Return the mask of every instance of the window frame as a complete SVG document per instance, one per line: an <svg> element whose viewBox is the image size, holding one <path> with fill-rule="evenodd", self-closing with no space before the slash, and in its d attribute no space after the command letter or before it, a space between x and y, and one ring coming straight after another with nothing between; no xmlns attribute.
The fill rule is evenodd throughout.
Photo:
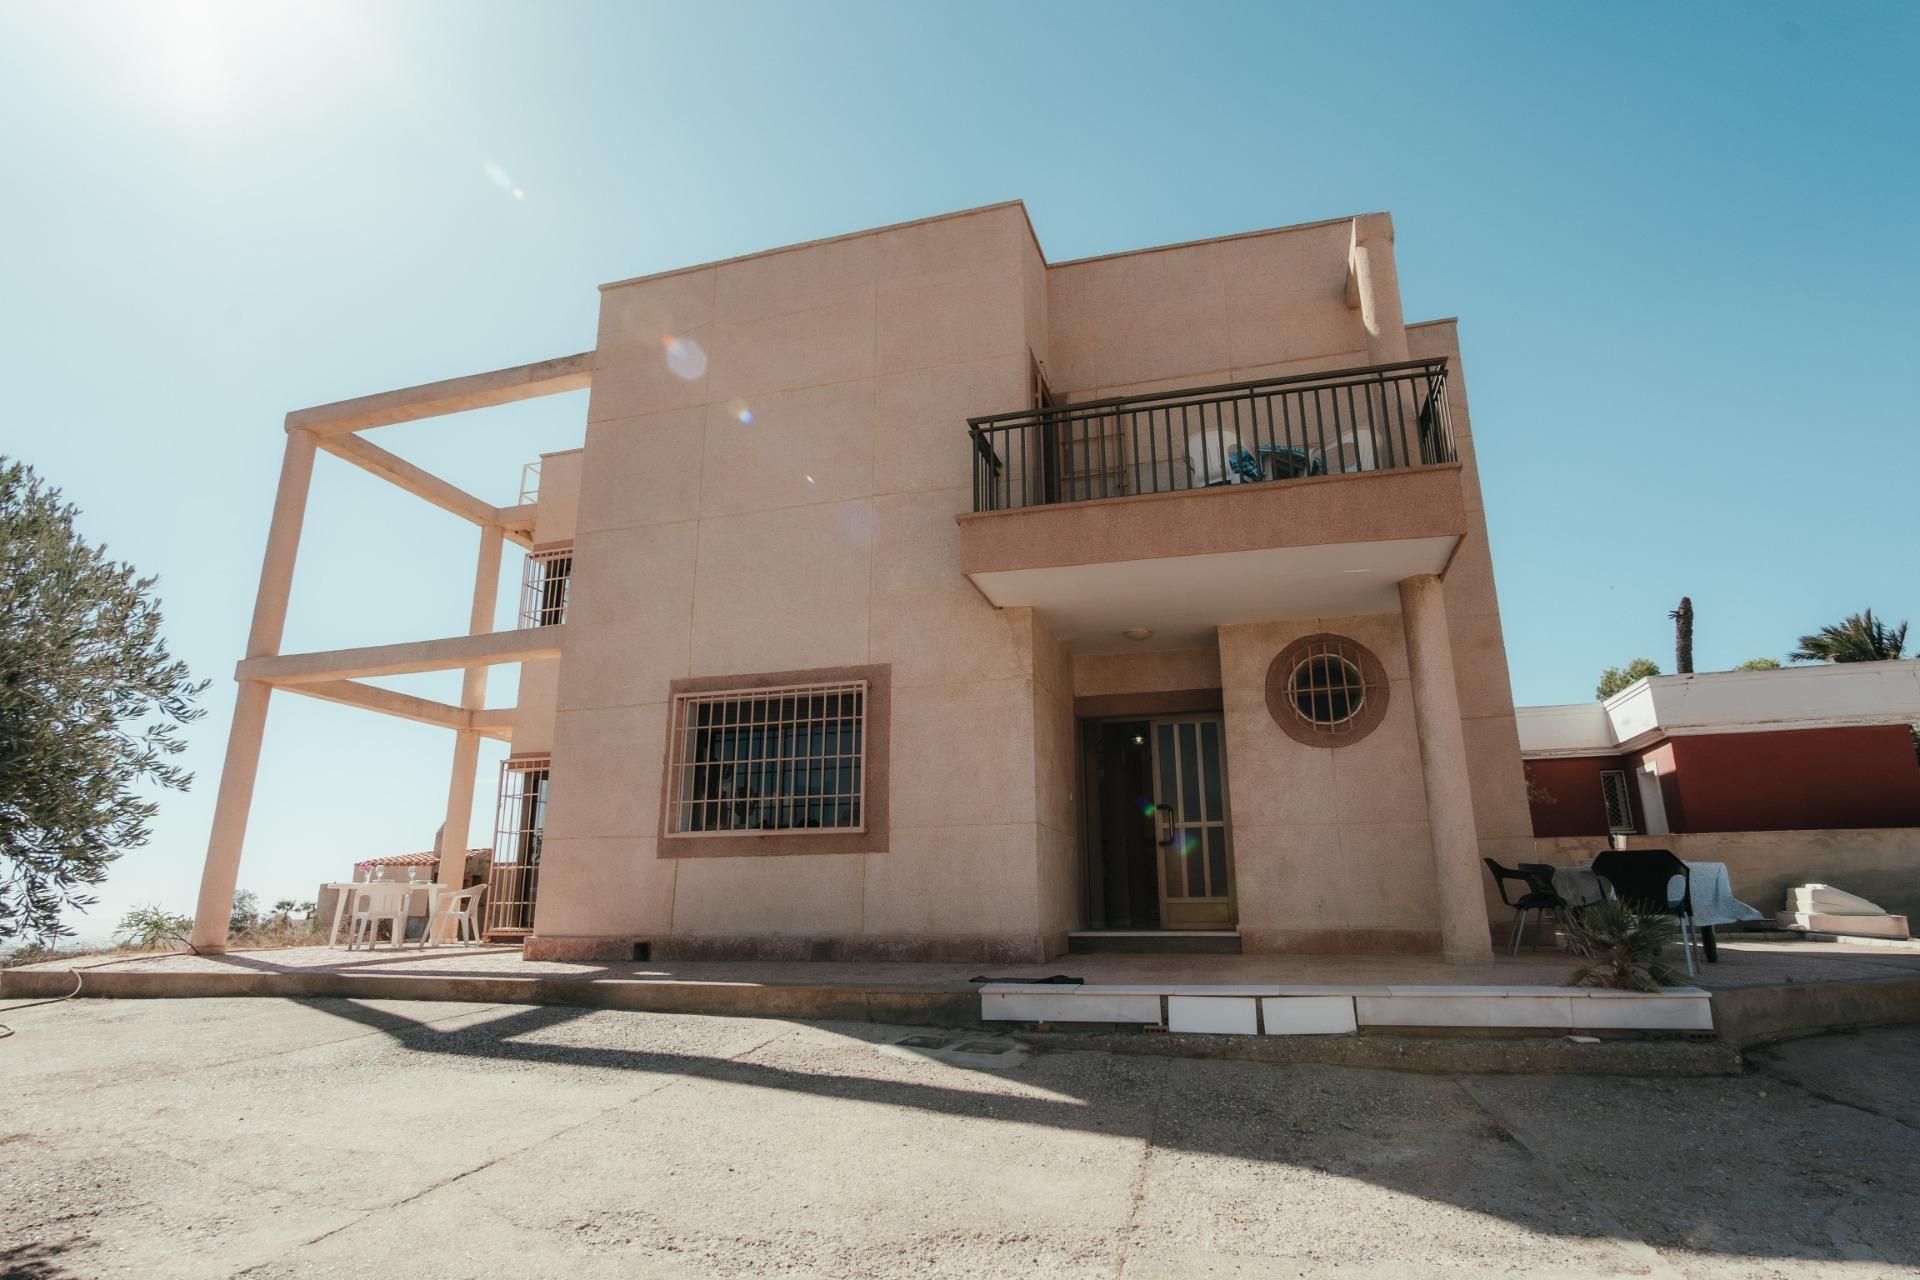
<svg viewBox="0 0 1920 1280"><path fill-rule="evenodd" d="M888 664L873 665L678 679L670 682L662 756L657 848L660 857L746 856L883 852L889 839L890 700L891 668ZM847 686L864 683L860 762L860 827L674 830L675 820L682 799L675 791L683 777L679 752L686 738L682 709L716 697L747 700L819 686Z"/></svg>
<svg viewBox="0 0 1920 1280"><path fill-rule="evenodd" d="M1599 773L1603 818L1607 826L1609 835L1628 835L1640 833L1640 825L1635 816L1632 776L1632 771L1625 769L1603 769ZM1619 794L1626 821L1624 826L1615 823L1608 800L1608 780L1610 776L1618 779Z"/></svg>
<svg viewBox="0 0 1920 1280"><path fill-rule="evenodd" d="M522 571L521 598L518 629L528 629L565 624L570 598L575 544L570 540L540 545L525 554ZM563 572L553 572L554 565L564 565Z"/></svg>
<svg viewBox="0 0 1920 1280"><path fill-rule="evenodd" d="M670 709L668 827L674 836L706 838L742 834L864 834L868 681L848 681L676 694ZM796 806L808 812L817 800L822 817L850 802L851 823L690 827L681 823L704 816L723 821L736 806L771 808L790 817ZM693 796L704 770L719 770L719 776L763 780L770 765L777 783L770 794ZM824 728L822 746L830 739L834 748L831 754L786 755L787 742L816 724ZM804 704L795 718L759 714L769 705L789 702ZM833 791L814 793L802 786L802 767L810 784L814 773L835 783ZM847 752L845 738L849 725L858 747ZM745 718L737 718L722 709L746 707ZM706 756L694 756L695 745L705 745ZM704 708L716 708L717 715L701 717ZM721 756L714 755L715 744L723 744ZM817 699L821 715L810 714ZM709 786L720 779L708 774Z"/></svg>
<svg viewBox="0 0 1920 1280"><path fill-rule="evenodd" d="M1270 718L1289 737L1302 745L1326 749L1338 749L1365 739L1383 723L1391 697L1391 685L1381 660L1366 646L1349 636L1325 632L1300 636L1286 645L1268 666L1264 692ZM1312 661L1327 658L1336 659L1359 674L1359 704L1342 720L1324 723L1310 719L1299 707L1296 697L1296 674Z"/></svg>

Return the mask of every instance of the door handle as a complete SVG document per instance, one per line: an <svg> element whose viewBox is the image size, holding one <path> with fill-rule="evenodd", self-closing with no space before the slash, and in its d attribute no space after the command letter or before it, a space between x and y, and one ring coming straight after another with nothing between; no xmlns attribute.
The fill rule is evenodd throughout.
<svg viewBox="0 0 1920 1280"><path fill-rule="evenodd" d="M1173 809L1169 805L1157 805L1155 811L1155 818L1158 828L1157 843L1162 846L1168 846L1174 843Z"/></svg>

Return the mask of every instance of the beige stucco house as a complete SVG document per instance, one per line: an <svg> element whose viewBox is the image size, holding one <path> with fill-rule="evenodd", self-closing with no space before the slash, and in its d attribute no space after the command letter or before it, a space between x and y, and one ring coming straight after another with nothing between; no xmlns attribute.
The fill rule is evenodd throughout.
<svg viewBox="0 0 1920 1280"><path fill-rule="evenodd" d="M1073 262L1049 263L1017 202L602 286L598 341L588 354L295 412L197 919L225 921L270 690L325 697L453 730L447 865L460 866L481 737L510 741L489 917L493 937L523 939L530 958L741 957L1033 960L1078 947L1163 943L1233 951L1488 953L1486 855L1515 862L1534 849L1454 322L1403 322L1390 219L1379 213ZM401 645L288 656L278 643L310 469L317 448L377 472L481 529L471 633ZM497 507L371 445L369 428L591 385L583 447L541 459L537 489ZM452 668L468 673L458 707L366 685L367 675ZM493 633L493 585L505 541L528 554L521 628ZM517 707L486 706L486 671L521 664Z"/></svg>

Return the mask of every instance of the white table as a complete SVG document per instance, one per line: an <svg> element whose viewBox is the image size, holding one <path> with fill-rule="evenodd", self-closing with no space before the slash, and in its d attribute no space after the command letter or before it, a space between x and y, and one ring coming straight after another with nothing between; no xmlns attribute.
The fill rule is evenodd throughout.
<svg viewBox="0 0 1920 1280"><path fill-rule="evenodd" d="M336 891L336 906L328 943L329 948L338 947L337 936L352 895L366 890L370 887L386 887L403 888L409 891L408 916L413 914L411 892L415 890L425 890L428 894L428 909L427 914L430 919L433 892L439 887L431 882L382 881L357 881L353 882L332 882L321 887ZM395 938L394 942L396 946L403 942L404 938Z"/></svg>

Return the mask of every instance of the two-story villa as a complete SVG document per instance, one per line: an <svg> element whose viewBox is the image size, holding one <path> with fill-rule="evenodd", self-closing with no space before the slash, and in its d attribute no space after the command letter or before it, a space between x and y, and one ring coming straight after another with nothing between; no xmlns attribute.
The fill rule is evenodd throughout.
<svg viewBox="0 0 1920 1280"><path fill-rule="evenodd" d="M1518 862L1534 849L1454 322L1403 322L1390 218L1371 214L1073 262L1049 263L1016 202L602 286L598 339L592 353L295 412L201 896L197 944L221 946L270 690L305 693L448 727L455 741L442 864L458 882L482 736L509 740L488 916L490 936L523 939L530 958L732 957L1038 960L1078 946L1133 945L1169 934L1200 950L1489 953L1485 856ZM479 526L481 550L468 635L320 654L280 654L281 626L315 450L364 466ZM542 458L537 492L498 507L427 474L364 439L369 428L591 385L583 448ZM521 628L494 633L492 585L506 540L528 552ZM468 673L459 707L364 684L367 675L456 668ZM487 668L521 663L518 706L486 707Z"/></svg>

